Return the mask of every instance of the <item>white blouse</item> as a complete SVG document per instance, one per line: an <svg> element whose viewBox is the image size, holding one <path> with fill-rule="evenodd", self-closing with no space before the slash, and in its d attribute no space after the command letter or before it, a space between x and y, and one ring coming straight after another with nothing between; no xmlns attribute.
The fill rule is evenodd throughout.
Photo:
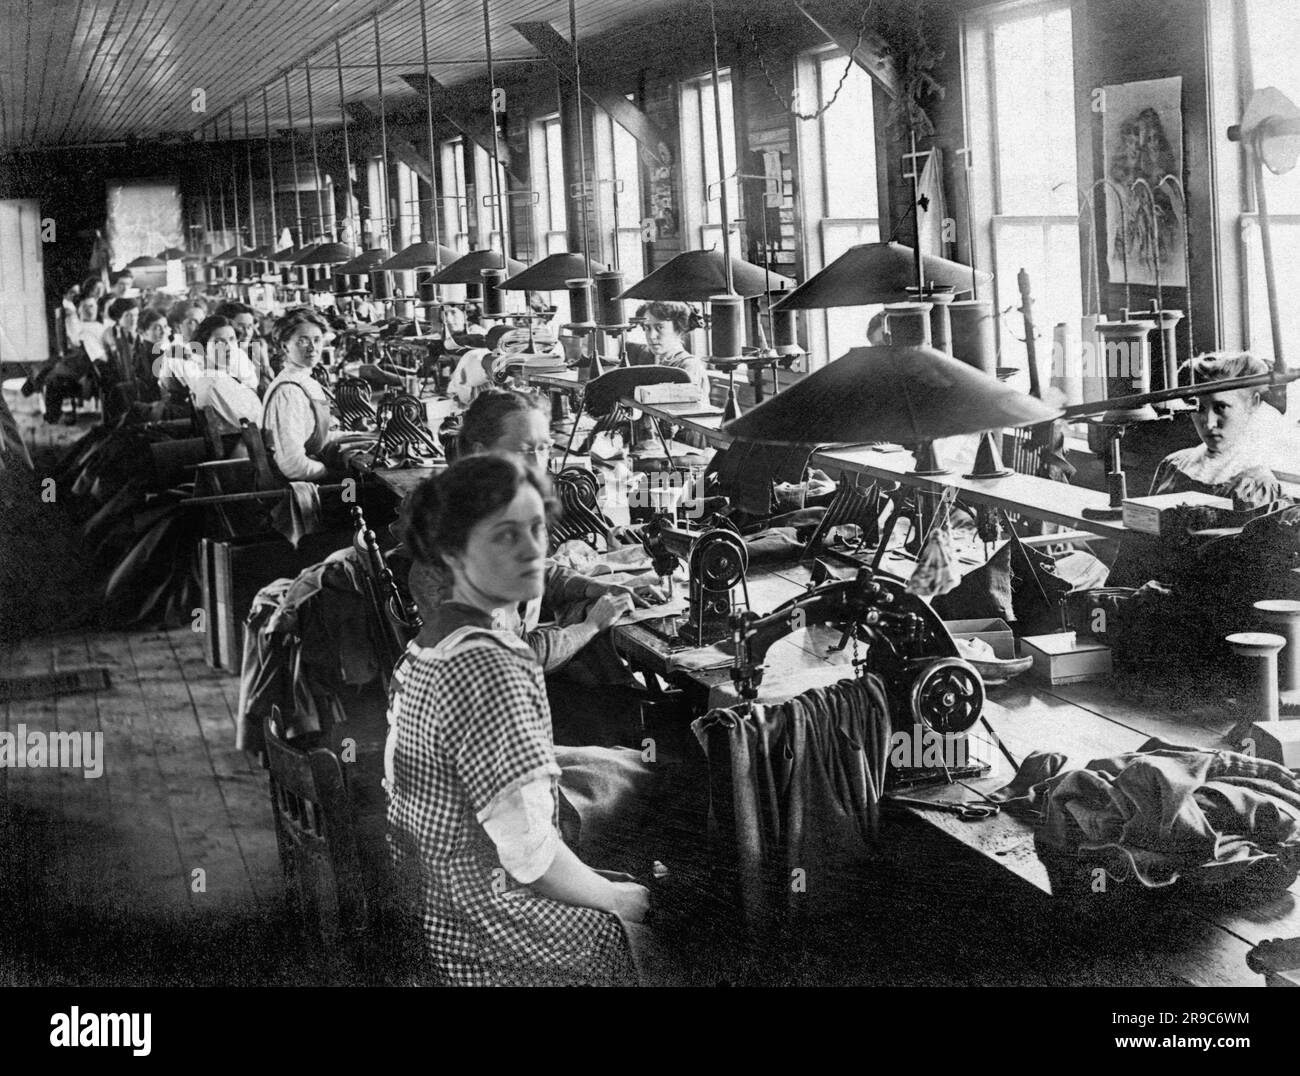
<svg viewBox="0 0 1300 1076"><path fill-rule="evenodd" d="M328 400L324 389L312 376L308 368L287 364L266 390L261 422L273 453L276 467L288 481L316 481L329 471L324 463L307 455L305 445L315 432L316 421L312 403L327 404ZM286 380L302 387L277 390L277 386ZM331 441L337 436L337 431L330 431Z"/></svg>

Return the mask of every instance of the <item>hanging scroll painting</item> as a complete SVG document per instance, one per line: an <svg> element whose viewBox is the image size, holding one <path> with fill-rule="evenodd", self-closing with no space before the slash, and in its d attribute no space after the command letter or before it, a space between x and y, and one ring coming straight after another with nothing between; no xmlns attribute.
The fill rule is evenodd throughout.
<svg viewBox="0 0 1300 1076"><path fill-rule="evenodd" d="M1183 138L1180 77L1104 86L1103 135L1107 245L1109 278L1112 283L1186 287L1183 169Z"/></svg>

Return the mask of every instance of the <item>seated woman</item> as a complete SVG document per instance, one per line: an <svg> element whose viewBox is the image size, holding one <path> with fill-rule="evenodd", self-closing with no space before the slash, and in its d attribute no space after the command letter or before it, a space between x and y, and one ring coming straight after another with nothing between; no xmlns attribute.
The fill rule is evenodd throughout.
<svg viewBox="0 0 1300 1076"><path fill-rule="evenodd" d="M559 670L638 602L646 603L625 586L603 583L570 571L547 559L542 589L535 598L517 609L504 610L499 626L514 632L524 638L547 673ZM536 397L508 391L490 391L477 397L465 413L460 438L462 456L490 453L512 456L543 469L552 443L544 405ZM417 561L412 564L409 587L426 623L450 596L452 579L437 563ZM626 684L632 679L615 655L608 653L600 664L608 676ZM539 627L544 605L550 615L574 621L565 626ZM580 611L581 620L572 616L577 605L588 602Z"/></svg>
<svg viewBox="0 0 1300 1076"><path fill-rule="evenodd" d="M702 322L698 313L692 305L684 302L654 301L637 308L636 317L641 320L648 348L654 364L686 370L692 383L700 390L700 403L707 404L710 399L710 384L706 365L703 360L692 355L685 349L684 336L691 331L701 327Z"/></svg>
<svg viewBox="0 0 1300 1076"><path fill-rule="evenodd" d="M1284 496L1280 483L1264 461L1267 457L1266 425L1262 393L1257 387L1202 395L1196 398L1197 409L1191 417L1202 444L1170 454L1157 466L1149 495L1198 492L1230 499L1236 512L1265 508ZM1174 558L1185 559L1168 541L1135 536L1125 539L1107 582L1113 586L1138 586L1150 580L1170 581L1176 573ZM1193 360L1191 366L1197 383L1268 373L1267 364L1247 353L1230 355L1212 353Z"/></svg>
<svg viewBox="0 0 1300 1076"><path fill-rule="evenodd" d="M504 456L465 457L412 493L405 540L418 563L438 565L452 577L452 599L439 605L408 649L409 660L394 679L386 760L390 852L399 871L413 883L431 961L444 982L463 985L614 984L635 981L624 924L641 922L648 908L648 891L632 881L614 881L589 868L563 843L555 825L559 776L541 667L519 637L496 626L504 613L539 598L543 587L549 506L542 474Z"/></svg>
<svg viewBox="0 0 1300 1076"><path fill-rule="evenodd" d="M275 324L276 341L284 355L283 368L271 383L264 397L261 425L275 466L287 481L329 482L344 472L337 450L344 443L367 438L342 434L336 427L324 387L312 377L312 369L321 359L329 326L322 315L307 306L288 310Z"/></svg>
<svg viewBox="0 0 1300 1076"><path fill-rule="evenodd" d="M182 359L176 354L169 355L161 364L159 377L160 389L172 395L187 391L196 413L210 407L215 412L221 433L237 433L243 420L255 423L260 419L262 407L256 393L257 374L250 361L236 346L234 329L228 319L214 315L206 318L198 325Z"/></svg>

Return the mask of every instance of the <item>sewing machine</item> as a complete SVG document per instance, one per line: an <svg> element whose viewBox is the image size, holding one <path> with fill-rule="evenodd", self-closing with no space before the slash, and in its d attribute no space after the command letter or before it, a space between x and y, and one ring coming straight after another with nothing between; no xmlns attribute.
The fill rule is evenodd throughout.
<svg viewBox="0 0 1300 1076"><path fill-rule="evenodd" d="M748 551L739 532L725 517L715 516L700 530L677 527L668 517L660 516L643 527L642 542L652 561L656 574L667 579L671 589L671 576L682 562L686 562L689 578L689 610L686 622L678 627L676 618L667 618L662 622L647 621L643 626L669 641L681 641L692 647L707 646L726 638L731 632L731 618L738 605L734 592L738 586L744 590L744 606L749 604L746 582Z"/></svg>
<svg viewBox="0 0 1300 1076"><path fill-rule="evenodd" d="M831 578L824 568L817 575L826 580L762 617L746 610L730 617L733 655L731 678L741 700L757 700L763 679L765 658L770 647L785 636L816 624L831 624L844 632L833 651L853 647L853 668L877 674L884 684L890 708L893 737L933 738L941 761L937 767L930 764L913 743L908 765L898 765L891 749L891 784L904 784L982 775L991 767L968 750L965 735L981 718L986 693L978 670L959 657L957 646L941 619L918 597L908 593L901 583L862 567L850 581Z"/></svg>

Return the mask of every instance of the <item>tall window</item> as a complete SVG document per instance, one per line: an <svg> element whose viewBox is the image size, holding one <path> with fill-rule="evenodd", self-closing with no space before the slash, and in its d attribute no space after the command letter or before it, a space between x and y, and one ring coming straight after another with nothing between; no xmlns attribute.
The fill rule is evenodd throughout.
<svg viewBox="0 0 1300 1076"><path fill-rule="evenodd" d="M683 210L686 240L690 247L699 249L722 248L722 221L720 180L724 176L733 177L736 172L736 143L730 71L720 72L718 99L721 107L724 169L720 174L714 89L711 74L690 80L682 84L681 103L681 133L684 200ZM727 179L727 198L733 220L741 213L736 178Z"/></svg>
<svg viewBox="0 0 1300 1076"><path fill-rule="evenodd" d="M612 260L612 251L617 250L617 264L631 282L644 275L644 246L641 236L640 221L642 204L638 145L635 138L603 110L595 112L595 154L598 189L598 213L602 226L599 260Z"/></svg>
<svg viewBox="0 0 1300 1076"><path fill-rule="evenodd" d="M381 156L368 159L367 168L368 218L363 224L363 233L366 237L366 244L372 246L391 245L392 230L388 205L391 200L384 181L383 162Z"/></svg>
<svg viewBox="0 0 1300 1076"><path fill-rule="evenodd" d="M442 203L444 243L463 254L469 251L469 214L466 176L465 172L463 139L459 137L443 142L440 147L441 178L440 197Z"/></svg>
<svg viewBox="0 0 1300 1076"><path fill-rule="evenodd" d="M1080 260L1071 9L1068 0L993 8L968 17L963 21L969 135L975 163L971 178L973 225L977 266L995 272L996 310L1019 306L1016 274L1023 267L1029 275L1037 320L1046 335L1060 321L1077 327L1083 306ZM1018 318L1000 317L1002 362L1023 367L1025 351Z"/></svg>
<svg viewBox="0 0 1300 1076"><path fill-rule="evenodd" d="M397 181L397 234L393 243L393 249L398 250L422 239L419 206L420 188L418 176L409 166L400 161L396 163Z"/></svg>
<svg viewBox="0 0 1300 1076"><path fill-rule="evenodd" d="M534 241L540 257L567 250L567 218L560 117L556 114L536 121L531 129L531 144L532 176L537 195L537 202L533 209Z"/></svg>
<svg viewBox="0 0 1300 1076"><path fill-rule="evenodd" d="M1293 102L1300 102L1300 67L1295 62L1300 43L1294 0L1250 0L1244 5L1246 17L1238 32L1245 35L1243 55L1249 57L1249 85L1277 88ZM1277 175L1263 168L1263 181L1270 221L1273 260L1280 310L1282 340L1292 353L1286 357L1294 365L1294 353L1300 345L1300 314L1291 298L1300 292L1300 169ZM1243 345L1271 363L1274 353L1267 294L1261 233L1252 179L1246 178L1250 196L1245 203L1240 226L1244 268L1244 310ZM1300 390L1292 388L1292 400L1300 398Z"/></svg>
<svg viewBox="0 0 1300 1076"><path fill-rule="evenodd" d="M858 64L851 65L835 103L816 119L799 122L799 146L806 277L810 277L854 245L878 241L880 237L872 81ZM815 364L836 358L851 347L866 344L868 322L880 307L809 311L808 333ZM846 57L842 49L821 50L803 53L796 62L796 81L803 112L811 112L829 102L845 71Z"/></svg>
<svg viewBox="0 0 1300 1076"><path fill-rule="evenodd" d="M491 155L482 147L475 144L475 177L477 188L476 206L474 211L478 214L478 232L480 246L498 250L503 250L502 223L503 219L508 229L509 191L505 170L498 165L496 185L493 184ZM499 198L501 205L499 214L496 203Z"/></svg>

